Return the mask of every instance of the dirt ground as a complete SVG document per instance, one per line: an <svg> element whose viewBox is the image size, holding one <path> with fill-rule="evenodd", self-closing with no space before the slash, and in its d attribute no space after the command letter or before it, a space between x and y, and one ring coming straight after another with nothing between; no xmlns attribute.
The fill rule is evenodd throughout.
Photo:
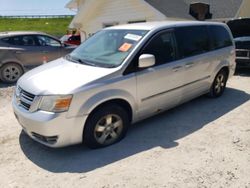
<svg viewBox="0 0 250 188"><path fill-rule="evenodd" d="M215 187L250 188L250 74L243 73L232 78L228 84L228 88L222 97L217 99L212 99L201 97L162 114L139 123L131 127L126 138L119 143L103 149L91 150L81 145L58 149L48 148L33 141L23 133L13 114L11 106L11 98L13 87L0 84L0 188L17 187L60 187L115 188L126 187L130 188L147 187L186 187Z"/></svg>

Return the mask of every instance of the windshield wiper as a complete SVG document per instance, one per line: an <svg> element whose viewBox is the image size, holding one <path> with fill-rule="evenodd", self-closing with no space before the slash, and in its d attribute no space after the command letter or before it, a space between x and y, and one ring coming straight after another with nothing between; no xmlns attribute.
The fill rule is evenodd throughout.
<svg viewBox="0 0 250 188"><path fill-rule="evenodd" d="M94 62L90 62L89 60L83 60L79 58L75 58L68 54L68 55L65 56L66 59L72 62L83 64L96 67L112 68L116 67L116 65L114 65L104 64L100 65Z"/></svg>
<svg viewBox="0 0 250 188"><path fill-rule="evenodd" d="M84 61L83 60L79 58L75 58L68 54L68 55L65 56L66 59L73 62L87 65L96 66L95 64Z"/></svg>
<svg viewBox="0 0 250 188"><path fill-rule="evenodd" d="M98 65L89 61L80 59L80 61L84 64L96 67L100 67Z"/></svg>
<svg viewBox="0 0 250 188"><path fill-rule="evenodd" d="M78 63L82 63L83 62L79 59L76 59L72 57L72 56L68 54L68 55L65 56L66 59L72 62Z"/></svg>

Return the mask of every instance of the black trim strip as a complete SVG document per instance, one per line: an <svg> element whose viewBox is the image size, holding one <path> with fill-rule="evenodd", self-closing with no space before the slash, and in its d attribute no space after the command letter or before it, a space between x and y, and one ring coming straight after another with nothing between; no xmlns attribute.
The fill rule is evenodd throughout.
<svg viewBox="0 0 250 188"><path fill-rule="evenodd" d="M142 99L141 102L143 102L152 98L165 94L169 92L171 92L175 90L179 89L183 87L185 87L192 84L196 83L200 81L205 80L211 77L212 76L207 76L205 77L200 79L189 83L183 85L169 90L156 94Z"/></svg>

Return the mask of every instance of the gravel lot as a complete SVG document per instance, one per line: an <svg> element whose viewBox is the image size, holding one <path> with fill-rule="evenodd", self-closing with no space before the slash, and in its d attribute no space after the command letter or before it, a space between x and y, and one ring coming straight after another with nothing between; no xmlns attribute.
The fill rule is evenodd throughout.
<svg viewBox="0 0 250 188"><path fill-rule="evenodd" d="M14 116L10 104L13 86L0 84L0 187L84 187L88 188L93 187L110 188L127 187L131 188L136 187L214 187L250 188L250 73L245 72L233 77L228 84L228 88L223 96L217 99L212 99L201 97L162 114L139 123L131 127L126 138L116 145L98 150L91 150L81 145L58 149L47 148L33 141L23 133Z"/></svg>

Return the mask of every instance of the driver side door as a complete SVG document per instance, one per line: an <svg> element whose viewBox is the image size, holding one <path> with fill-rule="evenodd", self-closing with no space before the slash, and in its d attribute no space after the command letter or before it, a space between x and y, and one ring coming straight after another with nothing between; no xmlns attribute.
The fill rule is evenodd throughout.
<svg viewBox="0 0 250 188"><path fill-rule="evenodd" d="M41 52L43 55L44 61L48 62L59 58L62 56L62 47L63 49L61 42L57 40L48 36L44 35L37 35L37 38L41 47Z"/></svg>
<svg viewBox="0 0 250 188"><path fill-rule="evenodd" d="M140 54L151 54L155 56L156 61L154 66L152 67L140 70L136 73L137 87L138 114L140 118L144 118L172 107L179 104L181 100L182 96L182 87L184 83L185 74L185 70L183 65L183 61L177 61L177 46L175 40L175 36L173 30L166 30L158 33L148 42Z"/></svg>

